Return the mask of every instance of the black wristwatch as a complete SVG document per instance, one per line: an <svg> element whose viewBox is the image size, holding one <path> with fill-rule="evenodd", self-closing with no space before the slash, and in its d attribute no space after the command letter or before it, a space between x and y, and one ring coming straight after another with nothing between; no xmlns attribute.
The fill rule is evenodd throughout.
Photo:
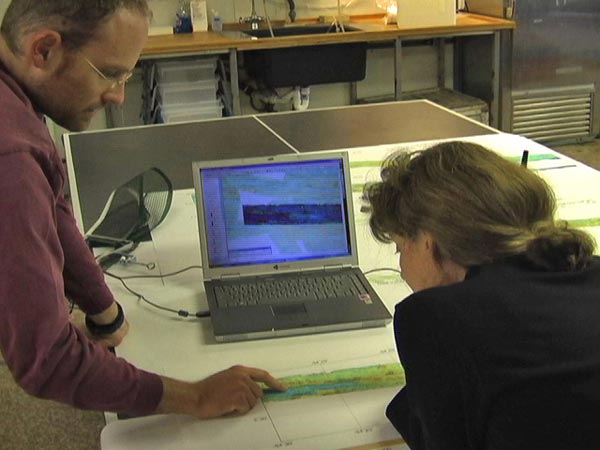
<svg viewBox="0 0 600 450"><path fill-rule="evenodd" d="M117 316L113 322L106 324L101 325L97 324L90 319L86 314L85 321L86 326L92 335L96 336L100 336L109 335L117 331L123 324L125 319L123 310L121 306L118 302L114 302L117 304L118 312Z"/></svg>

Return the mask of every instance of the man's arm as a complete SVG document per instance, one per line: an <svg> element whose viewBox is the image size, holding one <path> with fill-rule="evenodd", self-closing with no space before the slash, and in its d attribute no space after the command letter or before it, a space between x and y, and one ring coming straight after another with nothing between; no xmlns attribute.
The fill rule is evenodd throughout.
<svg viewBox="0 0 600 450"><path fill-rule="evenodd" d="M0 297L0 308L2 312L2 325L0 329L0 345L7 364L17 382L32 395L51 399L83 408L145 414L155 411L162 394L162 383L158 376L138 369L90 341L71 324L64 295L62 246L57 228L56 196L41 165L28 152L16 152L3 156L0 168L0 190L12 193L0 198ZM111 295L106 303L98 308L99 314L113 303Z"/></svg>
<svg viewBox="0 0 600 450"><path fill-rule="evenodd" d="M113 296L106 284L103 273L76 224L71 208L61 194L57 203L57 229L64 255L64 267L63 274L65 286L65 294L81 308L92 322L101 326L106 326L113 323L118 317L118 308ZM129 325L126 318L120 327L109 333L95 334L85 331L88 337L108 347L114 347L120 344L129 331Z"/></svg>
<svg viewBox="0 0 600 450"><path fill-rule="evenodd" d="M97 315L98 320L111 322L116 316L116 307L113 296L105 282L104 275L76 224L71 208L61 194L57 199L56 212L56 226L64 256L64 268L63 275L66 295L76 303L86 314Z"/></svg>

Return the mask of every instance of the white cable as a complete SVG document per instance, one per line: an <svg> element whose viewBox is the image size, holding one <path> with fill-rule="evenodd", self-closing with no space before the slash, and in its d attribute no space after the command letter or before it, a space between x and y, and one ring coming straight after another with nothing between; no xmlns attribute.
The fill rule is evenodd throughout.
<svg viewBox="0 0 600 450"><path fill-rule="evenodd" d="M274 34L272 26L270 20L269 15L267 11L266 4L266 0L263 0L263 8L265 16L269 30L271 37L275 37Z"/></svg>

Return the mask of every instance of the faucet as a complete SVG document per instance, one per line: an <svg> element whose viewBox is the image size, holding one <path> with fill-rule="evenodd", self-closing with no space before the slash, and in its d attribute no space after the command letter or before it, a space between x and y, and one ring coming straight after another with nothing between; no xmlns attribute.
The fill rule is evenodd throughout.
<svg viewBox="0 0 600 450"><path fill-rule="evenodd" d="M290 20L292 23L295 22L296 15L295 6L294 0L288 0L289 6L289 14Z"/></svg>
<svg viewBox="0 0 600 450"><path fill-rule="evenodd" d="M255 7L255 0L251 0L251 15L247 17L244 18L240 18L240 23L250 23L252 28L250 29L255 30L259 28L259 24L267 20L263 17L257 15Z"/></svg>

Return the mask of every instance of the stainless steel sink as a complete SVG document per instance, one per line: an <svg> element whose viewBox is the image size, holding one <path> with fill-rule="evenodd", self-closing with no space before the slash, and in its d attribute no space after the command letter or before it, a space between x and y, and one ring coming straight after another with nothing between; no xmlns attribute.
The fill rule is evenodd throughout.
<svg viewBox="0 0 600 450"><path fill-rule="evenodd" d="M339 32L333 24L329 25L324 24L320 25L310 25L288 26L272 28L274 37L297 36L303 35L335 33ZM264 28L260 29L243 31L244 34L254 37L261 38L265 38L272 37L269 28ZM352 26L344 26L344 32L352 32L361 31L360 29Z"/></svg>
<svg viewBox="0 0 600 450"><path fill-rule="evenodd" d="M322 45L297 46L291 47L260 50L251 50L244 52L244 65L249 75L268 87L307 86L317 84L348 82L358 81L364 79L366 71L366 54L367 46L366 42L350 42ZM295 36L304 36L314 34L336 33L335 28L329 25L312 25L308 26L292 26L273 28L274 37ZM243 32L255 38L272 38L269 29L258 29ZM349 33L362 30L351 26L345 26L345 31Z"/></svg>

